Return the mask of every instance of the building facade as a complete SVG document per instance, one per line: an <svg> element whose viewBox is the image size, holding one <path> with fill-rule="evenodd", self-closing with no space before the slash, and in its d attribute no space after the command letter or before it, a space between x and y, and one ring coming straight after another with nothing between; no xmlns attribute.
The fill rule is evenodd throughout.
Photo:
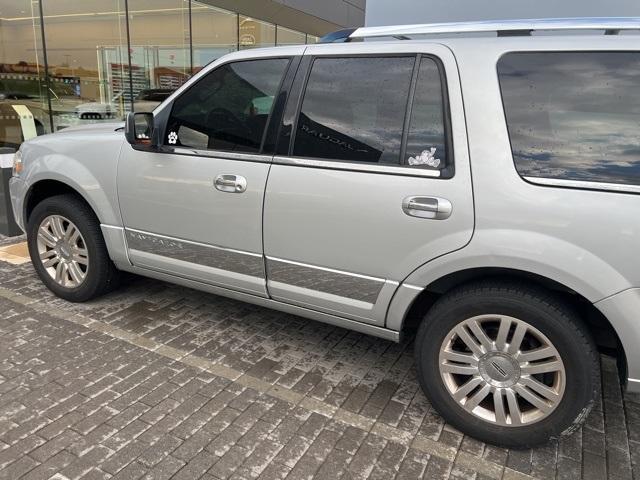
<svg viewBox="0 0 640 480"><path fill-rule="evenodd" d="M328 0L321 2L308 0L0 0L0 147L16 147L25 139L71 126L120 119L130 110L149 111L206 64L233 50L269 46L313 43L329 31L364 24L364 0Z"/></svg>

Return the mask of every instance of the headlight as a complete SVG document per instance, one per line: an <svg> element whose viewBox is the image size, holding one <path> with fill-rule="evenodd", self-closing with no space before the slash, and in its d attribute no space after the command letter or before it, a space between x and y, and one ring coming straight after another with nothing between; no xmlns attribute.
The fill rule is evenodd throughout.
<svg viewBox="0 0 640 480"><path fill-rule="evenodd" d="M13 162L13 176L18 176L23 172L22 154L20 150L19 150L15 152Z"/></svg>

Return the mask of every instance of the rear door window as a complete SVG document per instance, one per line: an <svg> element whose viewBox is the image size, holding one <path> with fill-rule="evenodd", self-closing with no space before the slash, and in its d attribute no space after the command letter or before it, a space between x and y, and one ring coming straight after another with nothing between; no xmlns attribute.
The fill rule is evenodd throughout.
<svg viewBox="0 0 640 480"><path fill-rule="evenodd" d="M620 184L640 185L640 52L539 52L533 53L508 53L498 62L498 73L514 160L517 170L522 176Z"/></svg>
<svg viewBox="0 0 640 480"><path fill-rule="evenodd" d="M401 161L400 156L405 115L415 60L415 56L397 57L316 58L313 63L297 124L294 148L294 156L353 162L399 165Z"/></svg>
<svg viewBox="0 0 640 480"><path fill-rule="evenodd" d="M430 169L441 171L447 166L449 153L447 143L446 94L441 67L435 59L422 55L384 57L321 57L314 59L298 116L293 151L295 157Z"/></svg>
<svg viewBox="0 0 640 480"><path fill-rule="evenodd" d="M432 58L423 57L420 63L414 97L412 105L404 161L409 165L443 170L447 165L447 158L449 151L446 139L445 104L445 97L441 77L441 73L436 62Z"/></svg>

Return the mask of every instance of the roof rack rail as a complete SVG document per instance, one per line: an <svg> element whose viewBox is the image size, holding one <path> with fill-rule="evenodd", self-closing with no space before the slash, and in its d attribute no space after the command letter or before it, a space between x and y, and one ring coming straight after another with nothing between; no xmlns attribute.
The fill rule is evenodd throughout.
<svg viewBox="0 0 640 480"><path fill-rule="evenodd" d="M529 35L534 31L567 31L590 30L604 30L606 35L615 35L624 30L640 30L640 17L614 17L602 18L577 17L569 18L528 19L440 23L358 28L346 38L339 41L349 41L356 39L383 37L392 37L398 39L409 39L416 35L447 34L474 33L494 32L501 36Z"/></svg>

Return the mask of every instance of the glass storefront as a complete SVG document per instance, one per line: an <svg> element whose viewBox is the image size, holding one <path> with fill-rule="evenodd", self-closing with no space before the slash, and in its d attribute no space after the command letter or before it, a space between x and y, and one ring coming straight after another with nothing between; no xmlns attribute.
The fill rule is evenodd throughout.
<svg viewBox="0 0 640 480"><path fill-rule="evenodd" d="M131 71L130 79L135 111L152 111L159 102L154 101L154 96L160 96L164 93L166 97L185 82L191 74L189 17L188 2L181 0L128 0L130 33Z"/></svg>
<svg viewBox="0 0 640 480"><path fill-rule="evenodd" d="M276 33L276 40L278 45L292 45L308 43L315 43L315 41L308 41L306 35L300 32L289 29L281 26L277 26Z"/></svg>
<svg viewBox="0 0 640 480"><path fill-rule="evenodd" d="M126 30L124 10L124 0L57 0L42 2L50 89L51 113L53 123L52 130L57 131L69 126L101 120L111 119L121 116L117 106L123 91L113 81L114 76L122 76L123 61L126 51L122 52L121 45L126 45ZM104 63L108 58L111 62L108 67ZM116 65L119 71L113 71Z"/></svg>
<svg viewBox="0 0 640 480"><path fill-rule="evenodd" d="M241 49L265 47L273 47L276 43L276 26L272 24L251 18L250 17L240 16L239 19L239 48Z"/></svg>
<svg viewBox="0 0 640 480"><path fill-rule="evenodd" d="M12 0L3 2L0 12L0 147L17 147L25 139L51 131L51 122L48 105L49 99L47 81L44 67L39 6L30 0Z"/></svg>
<svg viewBox="0 0 640 480"><path fill-rule="evenodd" d="M238 14L207 5L199 2L192 2L192 38L193 72L195 73L212 61L226 54L238 49Z"/></svg>
<svg viewBox="0 0 640 480"><path fill-rule="evenodd" d="M26 139L72 126L122 119L128 111L150 111L195 73L212 61L234 50L280 45L315 43L318 37L212 6L204 1L185 0L0 0L0 146L17 147Z"/></svg>

